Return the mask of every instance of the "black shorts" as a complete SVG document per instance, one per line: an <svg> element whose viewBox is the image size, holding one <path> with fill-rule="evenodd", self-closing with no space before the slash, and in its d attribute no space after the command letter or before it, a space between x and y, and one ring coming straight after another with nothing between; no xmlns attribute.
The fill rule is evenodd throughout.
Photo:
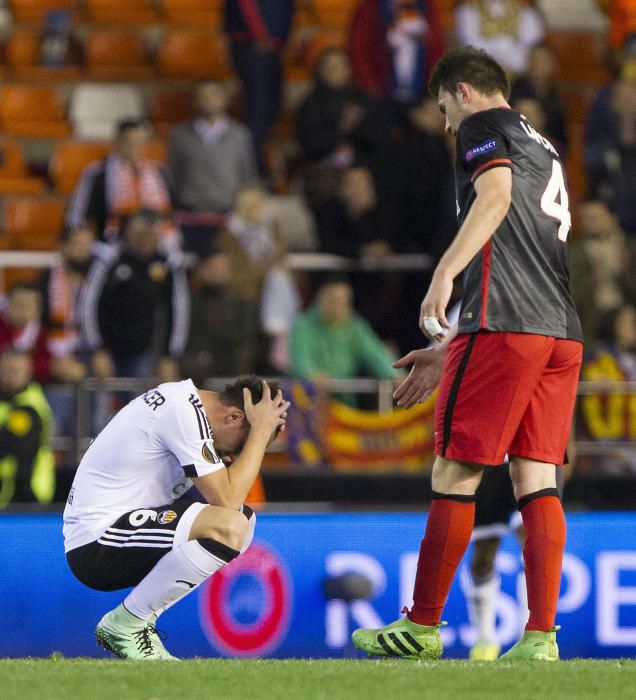
<svg viewBox="0 0 636 700"><path fill-rule="evenodd" d="M495 467L486 466L479 486L476 493L476 506L472 541L488 538L502 537L511 529L515 529L521 525L521 521L509 473L508 464Z"/></svg>
<svg viewBox="0 0 636 700"><path fill-rule="evenodd" d="M66 555L69 566L78 580L90 588L102 591L112 591L137 585L154 567L160 559L172 549L173 545L187 541L192 522L205 505L191 500L179 500L171 504L155 508L136 509L121 516L102 535L98 540L69 551Z"/></svg>

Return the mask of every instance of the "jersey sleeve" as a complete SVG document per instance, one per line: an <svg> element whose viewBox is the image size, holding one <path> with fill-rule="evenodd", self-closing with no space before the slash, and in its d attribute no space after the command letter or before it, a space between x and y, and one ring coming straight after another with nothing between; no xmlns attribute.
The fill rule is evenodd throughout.
<svg viewBox="0 0 636 700"><path fill-rule="evenodd" d="M460 126L457 137L458 160L473 182L484 172L495 167L507 167L512 169L512 162L509 149L509 143L502 127L493 116L486 113L477 113L463 120Z"/></svg>
<svg viewBox="0 0 636 700"><path fill-rule="evenodd" d="M155 426L155 435L169 451L173 453L181 466L186 477L195 478L207 475L226 467L216 452L212 432L199 397L192 393L188 398L182 397L172 400L169 410L165 412Z"/></svg>

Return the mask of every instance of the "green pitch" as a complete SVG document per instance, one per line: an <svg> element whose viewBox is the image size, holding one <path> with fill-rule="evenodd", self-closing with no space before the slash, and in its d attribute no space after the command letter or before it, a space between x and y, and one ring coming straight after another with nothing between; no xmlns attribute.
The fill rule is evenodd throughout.
<svg viewBox="0 0 636 700"><path fill-rule="evenodd" d="M559 700L563 698L599 700L617 700L636 696L636 662L629 660L577 660L552 664L486 663L469 663L465 661L418 662L390 660L377 661L327 660L193 660L178 662L131 662L79 659L27 659L23 660L0 660L0 697L4 700L183 700L413 700Z"/></svg>

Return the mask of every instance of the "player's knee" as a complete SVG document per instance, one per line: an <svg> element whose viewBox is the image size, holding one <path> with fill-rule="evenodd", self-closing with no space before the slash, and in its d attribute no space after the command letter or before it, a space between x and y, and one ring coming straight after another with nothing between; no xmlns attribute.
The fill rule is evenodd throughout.
<svg viewBox="0 0 636 700"><path fill-rule="evenodd" d="M228 509L224 514L223 521L215 524L213 529L214 533L209 536L236 550L241 550L248 534L249 524L247 519L242 512Z"/></svg>

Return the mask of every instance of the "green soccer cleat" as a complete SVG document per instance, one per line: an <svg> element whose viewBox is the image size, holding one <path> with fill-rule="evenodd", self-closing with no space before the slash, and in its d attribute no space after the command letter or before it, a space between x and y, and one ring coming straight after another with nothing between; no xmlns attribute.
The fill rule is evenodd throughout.
<svg viewBox="0 0 636 700"><path fill-rule="evenodd" d="M559 652L556 640L556 633L561 627L556 626L547 632L541 631L525 631L522 637L513 647L500 657L500 660L511 661L537 661L554 662L559 660Z"/></svg>
<svg viewBox="0 0 636 700"><path fill-rule="evenodd" d="M371 656L398 657L409 659L438 660L442 654L443 648L439 632L440 627L446 624L445 622L432 626L426 626L417 624L404 617L380 629L356 629L352 635L352 640L356 648Z"/></svg>
<svg viewBox="0 0 636 700"><path fill-rule="evenodd" d="M483 642L477 642L471 649L469 655L469 660L474 661L494 661L498 658L500 651L500 647L497 643Z"/></svg>
<svg viewBox="0 0 636 700"><path fill-rule="evenodd" d="M142 620L129 613L121 603L118 607L105 614L96 627L95 634L97 643L120 658L134 660L177 660L175 656L170 655L163 645L154 623L155 618L151 621Z"/></svg>

